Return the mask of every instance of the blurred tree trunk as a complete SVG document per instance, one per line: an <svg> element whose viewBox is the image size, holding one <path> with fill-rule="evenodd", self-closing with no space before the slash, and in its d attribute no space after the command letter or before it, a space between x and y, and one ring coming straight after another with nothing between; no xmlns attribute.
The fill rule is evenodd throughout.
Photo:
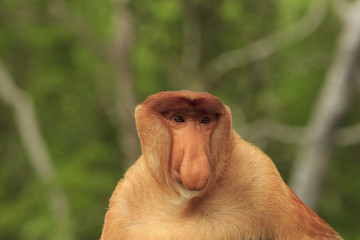
<svg viewBox="0 0 360 240"><path fill-rule="evenodd" d="M136 104L133 88L133 76L132 76L130 59L133 40L133 32L132 15L128 7L130 0L112 0L113 10L114 8L112 23L113 38L107 47L97 36L87 22L71 13L66 3L63 0L53 1L48 10L56 19L64 24L69 29L76 33L93 52L113 67L115 74L114 86L110 90L103 86L105 84L103 80L96 81L97 89L103 99L105 112L116 128L119 147L124 153L125 157L123 163L126 168L136 161L140 154L140 145L138 140L134 118L134 112ZM108 99L110 94L114 103L109 103Z"/></svg>
<svg viewBox="0 0 360 240"><path fill-rule="evenodd" d="M351 90L356 87L356 76L360 63L360 0L356 0L344 15L343 24L343 31L340 36L339 42L333 62L327 73L324 84L308 124L305 134L305 142L300 148L293 168L290 180L290 185L296 194L311 208L316 208L319 191L322 179L331 154L331 149L337 128L348 107Z"/></svg>
<svg viewBox="0 0 360 240"><path fill-rule="evenodd" d="M65 194L59 185L56 179L56 175L51 158L40 130L33 104L31 100L26 93L21 90L15 85L13 80L1 61L0 62L0 98L13 108L16 124L20 137L25 148L28 153L30 162L37 176L45 188L48 203L53 220L56 227L53 235L55 239L75 239L71 226L72 227L68 206L68 201Z"/></svg>
<svg viewBox="0 0 360 240"><path fill-rule="evenodd" d="M140 154L140 145L137 135L134 116L134 112L136 105L132 83L133 79L130 62L130 53L133 41L133 28L131 16L131 13L128 9L129 0L114 0L114 7L116 10L113 21L113 30L114 36L113 41L108 52L109 57L111 60L116 73L114 92L116 118L118 123L118 138L120 145L123 150L125 155L125 159L124 163L125 167L129 167L132 163L136 161Z"/></svg>
<svg viewBox="0 0 360 240"><path fill-rule="evenodd" d="M199 70L199 66L201 55L201 48L202 44L201 33L201 26L197 14L196 10L192 2L182 0L182 4L183 14L182 31L183 41L183 46L181 56L181 60L176 73L174 84L178 89L187 89L195 91L204 91L203 81L199 81L200 74Z"/></svg>

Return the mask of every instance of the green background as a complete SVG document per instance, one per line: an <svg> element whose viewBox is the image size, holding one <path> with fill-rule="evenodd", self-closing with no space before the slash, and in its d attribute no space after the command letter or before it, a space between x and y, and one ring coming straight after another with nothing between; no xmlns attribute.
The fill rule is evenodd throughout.
<svg viewBox="0 0 360 240"><path fill-rule="evenodd" d="M160 91L184 89L208 91L219 97L232 109L235 128L240 135L258 145L273 159L285 181L289 179L290 170L297 153L298 145L268 138L256 138L243 129L243 121L250 123L260 119L271 119L296 127L303 127L307 125L327 71L333 59L339 36L343 27L333 8L328 4L325 16L317 29L303 39L283 47L269 56L233 69L215 80L198 77L214 59L223 53L235 49L242 49L255 41L290 26L305 15L309 6L308 1L266 0L222 0L216 1L194 0L138 0L130 2L120 10L113 1L47 0L0 0L0 57L17 85L32 98L42 132L56 171L56 182L68 197L71 222L71 230L74 239L99 239L109 198L118 181L126 170L124 148L117 135L124 133L127 126L114 123L108 112L114 105L113 87L118 66L109 56L108 50L116 37L116 29L113 24L113 18L129 12L133 36L129 50L128 67L131 72L131 92L135 103L141 103L147 96ZM67 239L54 233L54 223L47 204L45 188L30 165L29 157L19 136L15 122L12 108L0 100L0 240ZM360 158L360 144L343 146L334 145L321 187L320 197L315 211L346 239L360 239ZM185 44L184 35L184 25L187 21L195 27L195 31L200 37L198 48L200 55L195 68L181 72L181 64ZM360 96L357 90L341 126L355 125L360 119Z"/></svg>

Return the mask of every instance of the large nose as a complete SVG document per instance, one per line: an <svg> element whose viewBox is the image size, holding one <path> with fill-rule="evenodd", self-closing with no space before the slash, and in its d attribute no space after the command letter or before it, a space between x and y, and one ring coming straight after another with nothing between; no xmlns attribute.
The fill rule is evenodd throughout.
<svg viewBox="0 0 360 240"><path fill-rule="evenodd" d="M210 167L209 140L205 133L203 135L202 129L194 123L184 129L185 142L183 142L184 146L183 153L183 157L180 168L180 178L182 183L186 188L190 190L197 191L202 190L206 185L208 181L210 174Z"/></svg>

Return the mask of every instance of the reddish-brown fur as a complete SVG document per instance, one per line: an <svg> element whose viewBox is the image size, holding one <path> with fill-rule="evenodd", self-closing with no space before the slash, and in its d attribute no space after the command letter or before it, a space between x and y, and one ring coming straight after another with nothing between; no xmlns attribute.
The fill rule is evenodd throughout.
<svg viewBox="0 0 360 240"><path fill-rule="evenodd" d="M272 161L259 149L241 138L232 130L230 110L215 97L207 93L197 93L186 91L164 92L153 95L137 107L135 115L143 153L138 160L127 172L116 188L110 200L110 205L106 216L101 240L166 240L194 239L199 240L215 239L222 240L239 239L250 240L271 239L288 240L331 239L342 239L334 230L303 203L284 183ZM183 117L184 121L174 121L177 116ZM210 122L204 120L205 116L209 118Z"/></svg>

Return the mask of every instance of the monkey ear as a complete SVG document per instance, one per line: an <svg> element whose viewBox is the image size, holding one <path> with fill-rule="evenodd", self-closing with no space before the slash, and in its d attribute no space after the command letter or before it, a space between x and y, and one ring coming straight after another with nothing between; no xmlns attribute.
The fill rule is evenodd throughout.
<svg viewBox="0 0 360 240"><path fill-rule="evenodd" d="M166 126L163 122L164 120L161 115L146 105L141 104L136 107L135 112L135 117L137 130L140 141L141 142L142 154L151 172L157 177L159 181L166 181L166 177L165 175L168 170L168 161L170 157L171 141L171 137L169 131Z"/></svg>
<svg viewBox="0 0 360 240"><path fill-rule="evenodd" d="M224 110L220 117L218 121L219 121L215 129L214 130L213 135L211 141L211 147L216 166L216 178L218 178L222 175L224 170L225 170L231 147L230 144L232 136L232 123L231 112L228 106L224 105Z"/></svg>

